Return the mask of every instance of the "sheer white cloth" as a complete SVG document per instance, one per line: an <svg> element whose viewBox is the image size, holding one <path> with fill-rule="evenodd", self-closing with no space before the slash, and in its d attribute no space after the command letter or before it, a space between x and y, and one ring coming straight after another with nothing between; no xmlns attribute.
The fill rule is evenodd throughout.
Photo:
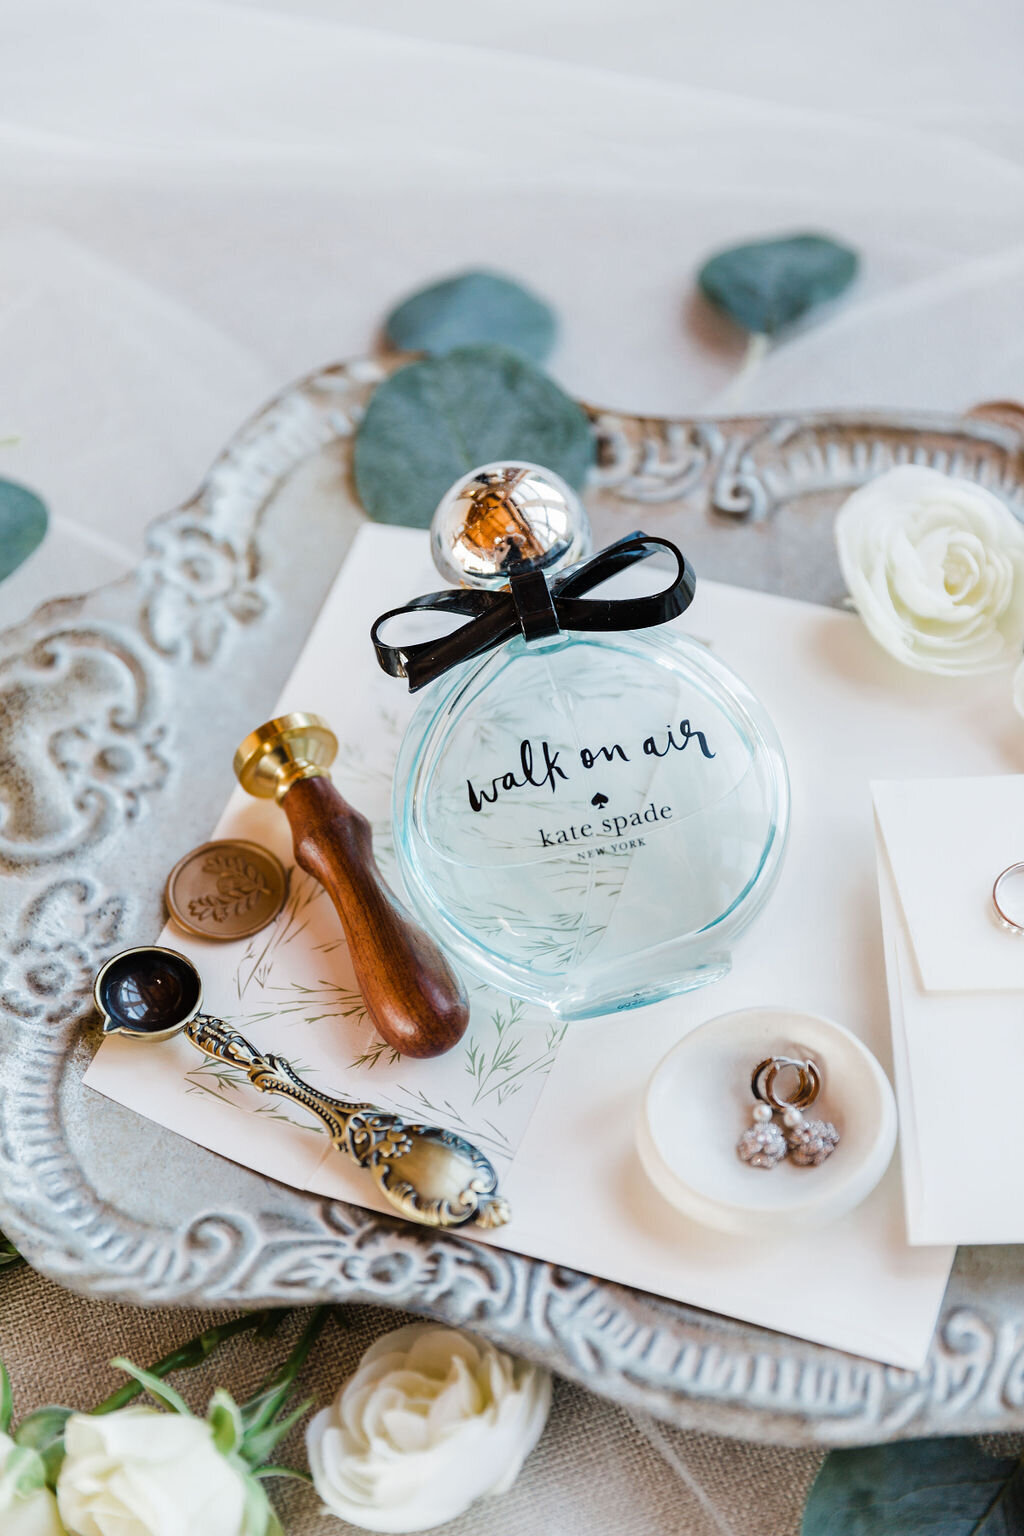
<svg viewBox="0 0 1024 1536"><path fill-rule="evenodd" d="M0 8L0 438L19 433L18 445L0 450L0 472L37 484L55 511L55 535L0 592L0 616L13 621L50 593L111 577L138 553L145 521L187 495L222 438L281 381L329 359L365 350L389 302L430 277L483 261L525 277L558 306L563 330L553 371L585 398L656 413L710 409L738 367L742 343L692 301L692 271L713 247L762 232L819 226L862 248L865 272L850 299L774 353L746 386L745 405L876 404L957 407L1024 389L1024 113L1017 88L1024 14L1011 0L873 0L841 10L802 0L765 8L747 0L678 6L670 0L436 1L427 9L409 0L260 0L235 5L168 0L7 0Z"/></svg>
<svg viewBox="0 0 1024 1536"><path fill-rule="evenodd" d="M433 277L481 262L523 277L556 304L563 328L552 371L583 398L637 410L678 413L713 410L739 368L743 342L693 302L692 271L715 246L801 227L833 232L861 248L864 274L844 303L779 347L744 385L743 405L879 405L960 409L985 398L1024 396L1024 118L1019 89L1024 10L1009 0L864 0L843 8L806 0L557 0L247 0L3 0L0 6L0 433L0 473L36 485L53 509L54 529L42 548L0 590L0 623L16 622L45 597L92 586L125 570L140 553L145 522L189 494L222 440L287 377L371 347L380 317L396 298ZM544 1498L531 1506L531 1527L548 1532L754 1532L765 1510L765 1474L791 1485L768 1530L786 1536L811 1462L643 1428L571 1391L542 1457ZM594 1446L620 1445L624 1499L592 1499ZM495 1504L458 1527L469 1536L509 1529L508 1508Z"/></svg>

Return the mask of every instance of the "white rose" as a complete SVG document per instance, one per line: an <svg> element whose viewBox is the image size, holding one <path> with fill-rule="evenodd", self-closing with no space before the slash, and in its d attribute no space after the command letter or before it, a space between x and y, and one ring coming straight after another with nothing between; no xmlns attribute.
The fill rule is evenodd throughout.
<svg viewBox="0 0 1024 1536"><path fill-rule="evenodd" d="M262 1526L251 1519L252 1506L244 1472L215 1448L207 1421L139 1406L97 1416L76 1413L68 1421L65 1433L66 1456L58 1477L57 1496L61 1518L75 1536L256 1536Z"/></svg>
<svg viewBox="0 0 1024 1536"><path fill-rule="evenodd" d="M7 1434L0 1432L0 1531L5 1536L67 1536L58 1514L57 1504L53 1493L43 1485L43 1468L41 1459L35 1452L18 1446Z"/></svg>
<svg viewBox="0 0 1024 1536"><path fill-rule="evenodd" d="M460 1515L477 1497L504 1492L511 1486L545 1426L551 1399L551 1379L546 1371L503 1353L487 1342L452 1329L426 1323L407 1325L382 1337L365 1353L354 1376L343 1384L333 1404L315 1416L306 1431L309 1464L316 1489L331 1512L357 1526L376 1532L405 1533L430 1529Z"/></svg>
<svg viewBox="0 0 1024 1536"><path fill-rule="evenodd" d="M995 495L976 484L923 467L907 465L888 471L851 495L838 513L835 530L840 565L853 601L868 630L883 647L906 665L929 672L959 675L993 670L1019 657L1024 637L1024 527Z"/></svg>

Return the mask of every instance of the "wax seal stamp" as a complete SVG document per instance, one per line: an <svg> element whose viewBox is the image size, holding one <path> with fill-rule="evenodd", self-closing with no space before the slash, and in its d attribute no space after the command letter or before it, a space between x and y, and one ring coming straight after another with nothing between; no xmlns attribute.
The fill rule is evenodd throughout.
<svg viewBox="0 0 1024 1536"><path fill-rule="evenodd" d="M247 736L235 753L234 768L242 787L255 797L276 799L291 826L296 863L322 885L331 898L345 933L355 977L371 1023L383 1041L406 1056L432 1058L452 1048L463 1036L470 1016L465 991L440 949L415 922L383 880L373 854L372 831L366 818L343 798L328 774L339 743L326 721L314 714L296 712L268 721Z"/></svg>
<svg viewBox="0 0 1024 1536"><path fill-rule="evenodd" d="M287 890L287 872L277 857L256 843L233 839L207 842L188 853L174 866L166 882L165 897L172 920L187 933L203 938L226 941L250 937L271 923L283 908Z"/></svg>

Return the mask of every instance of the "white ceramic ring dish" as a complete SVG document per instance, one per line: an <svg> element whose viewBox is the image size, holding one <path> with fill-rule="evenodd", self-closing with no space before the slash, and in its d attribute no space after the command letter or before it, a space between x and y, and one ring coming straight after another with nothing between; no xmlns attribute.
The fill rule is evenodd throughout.
<svg viewBox="0 0 1024 1536"><path fill-rule="evenodd" d="M660 1193L683 1214L708 1226L734 1234L780 1232L833 1222L862 1202L879 1183L892 1157L897 1135L897 1109L889 1081L874 1055L847 1029L825 1018L782 1008L760 1007L722 1015L694 1028L669 1051L650 1078L637 1128L638 1151L646 1173ZM786 1158L771 1170L742 1163L736 1152L737 1139L752 1123L751 1074L759 1062L769 1056L812 1057L823 1074L818 1099L804 1111L808 1119L832 1120L840 1134L840 1143L826 1162L816 1167L799 1167Z"/></svg>

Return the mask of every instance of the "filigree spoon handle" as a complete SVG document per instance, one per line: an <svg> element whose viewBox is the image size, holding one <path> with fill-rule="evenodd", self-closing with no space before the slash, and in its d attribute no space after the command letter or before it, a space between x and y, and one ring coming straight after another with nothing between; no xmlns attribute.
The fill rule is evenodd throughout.
<svg viewBox="0 0 1024 1536"><path fill-rule="evenodd" d="M219 1019L199 1013L182 1030L192 1043L206 1054L241 1069L258 1091L286 1096L322 1122L334 1146L371 1174L385 1199L406 1218L429 1226L445 1228L471 1223L488 1229L502 1225L509 1220L509 1207L497 1191L497 1175L490 1161L470 1142L447 1129L411 1122L371 1104L339 1099L319 1092L300 1077L284 1057L259 1051L249 1040Z"/></svg>

